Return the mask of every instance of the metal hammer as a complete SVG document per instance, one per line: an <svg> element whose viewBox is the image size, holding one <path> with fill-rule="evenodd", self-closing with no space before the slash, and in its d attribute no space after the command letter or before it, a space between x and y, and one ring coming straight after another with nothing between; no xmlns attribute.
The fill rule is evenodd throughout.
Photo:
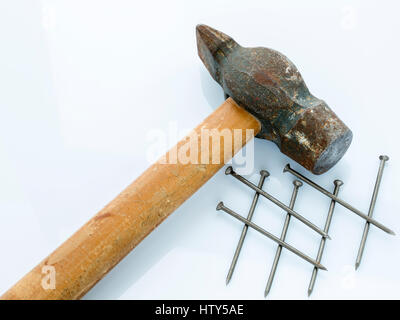
<svg viewBox="0 0 400 320"><path fill-rule="evenodd" d="M200 25L196 28L199 55L213 78L222 86L226 94L230 96L240 106L256 117L261 122L261 130L256 137L272 140L282 152L316 175L327 171L339 161L347 150L352 140L352 132L336 115L324 101L313 96L309 91L299 72L293 63L282 54L274 50L260 47L254 48L245 48L236 43L233 39L225 34L205 25Z"/></svg>
<svg viewBox="0 0 400 320"><path fill-rule="evenodd" d="M219 82L230 97L217 109L193 130L190 136L183 139L162 158L151 166L113 200L59 247L35 267L3 295L1 299L78 299L86 293L157 226L205 183L236 153L254 136L271 140L277 144L281 151L314 173L321 174L337 163L350 145L352 133L324 102L311 95L297 69L286 57L274 50L263 48L243 48L228 36L205 25L199 25L196 29L199 55L214 79ZM240 129L241 141L226 148L222 139L220 148L200 147L198 158L208 160L197 163L185 163L164 161L171 158L172 151L185 152L188 140L193 138L199 145L203 129L232 131ZM53 267L55 274L55 288L43 287L43 268Z"/></svg>

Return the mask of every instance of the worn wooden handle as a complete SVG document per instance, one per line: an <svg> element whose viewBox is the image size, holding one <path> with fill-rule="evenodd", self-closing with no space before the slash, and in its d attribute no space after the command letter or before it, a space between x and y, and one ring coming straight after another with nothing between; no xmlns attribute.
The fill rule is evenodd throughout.
<svg viewBox="0 0 400 320"><path fill-rule="evenodd" d="M178 163L163 164L165 159L170 160L171 151L161 160L152 165L119 195L59 247L4 294L1 299L77 299L81 297L92 287L158 225L215 174L224 164L224 159L240 150L244 144L260 131L260 124L253 116L236 105L232 99L227 99L222 105L193 130L198 139L199 151L198 158L203 158L203 163L196 164L190 163L186 164ZM208 147L200 142L202 129L228 129L231 133L235 129L242 129L242 143L232 143L232 150L224 147L224 138L220 140L220 148L211 148L213 141ZM43 285L44 270L55 270L55 285L51 287ZM180 152L187 144L190 139L186 137L171 150ZM204 164L206 152L208 152L209 164ZM254 133L249 135L249 130L244 129L252 129ZM213 157L218 163L211 163Z"/></svg>

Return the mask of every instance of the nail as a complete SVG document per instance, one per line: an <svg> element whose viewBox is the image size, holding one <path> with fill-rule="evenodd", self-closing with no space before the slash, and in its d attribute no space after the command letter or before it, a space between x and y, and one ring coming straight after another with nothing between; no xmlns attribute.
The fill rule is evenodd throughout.
<svg viewBox="0 0 400 320"><path fill-rule="evenodd" d="M278 245L273 263L268 280L264 294L265 298L267 296L270 291L275 275L277 267L280 257L282 249L282 245ZM289 206L293 210L294 206L298 192L298 189L303 185L301 181L297 180L294 180L293 183L294 186ZM285 241L286 236L291 217L289 213L287 213L282 231L280 239L283 241Z"/></svg>
<svg viewBox="0 0 400 320"><path fill-rule="evenodd" d="M227 285L230 281L234 271L237 261L243 245L245 238L247 234L248 226L244 224L237 246L231 263L226 279L226 283ZM250 220L252 219L259 197L259 193L257 192L256 192L253 198L253 200L250 209L248 213L247 219ZM265 180L269 175L269 172L263 169L260 173L261 176L259 181L258 186L261 189Z"/></svg>
<svg viewBox="0 0 400 320"><path fill-rule="evenodd" d="M324 231L328 232L329 230L336 202L332 199L330 205L324 228ZM308 296L310 296L313 290L315 283L318 271L318 269L314 267L310 281L308 289ZM319 248L316 261L320 263L321 261L325 246L326 240L322 237L321 239ZM334 183L335 187L334 188L334 195L337 196L339 192L340 187L344 183L340 180L335 180Z"/></svg>
<svg viewBox="0 0 400 320"><path fill-rule="evenodd" d="M385 162L389 160L389 157L385 155L381 155L379 158L380 160L380 164L372 196L368 213L368 217L372 217L376 202L379 189L382 177L385 164ZM363 233L357 257L356 259L355 268L357 270L361 262L367 238L369 231L370 223L367 221L365 224Z"/></svg>

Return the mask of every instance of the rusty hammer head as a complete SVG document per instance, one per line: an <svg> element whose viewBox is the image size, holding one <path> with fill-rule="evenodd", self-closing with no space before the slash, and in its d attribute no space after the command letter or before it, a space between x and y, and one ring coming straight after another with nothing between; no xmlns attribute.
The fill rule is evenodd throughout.
<svg viewBox="0 0 400 320"><path fill-rule="evenodd" d="M257 137L271 140L279 147L282 152L315 174L320 174L326 172L338 162L347 150L352 140L352 132L337 116L324 101L313 96L309 91L295 65L282 54L274 50L260 47L254 48L243 48L231 38L225 34L205 25L198 25L196 29L198 52L199 56L214 79L222 86L224 90L235 102L253 115L261 122L262 128Z"/></svg>

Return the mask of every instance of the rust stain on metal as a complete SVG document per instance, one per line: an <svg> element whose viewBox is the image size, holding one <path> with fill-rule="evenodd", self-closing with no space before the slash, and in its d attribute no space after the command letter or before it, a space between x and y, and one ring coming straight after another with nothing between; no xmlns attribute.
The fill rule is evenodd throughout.
<svg viewBox="0 0 400 320"><path fill-rule="evenodd" d="M323 100L317 98L310 93L301 75L293 63L284 55L274 50L260 47L254 48L243 48L237 42L227 35L206 25L198 25L196 28L198 52L201 59L212 76L223 88L225 92L242 107L255 116L261 122L262 128L257 137L273 141L282 152L315 174L320 174L325 172L335 165L342 157L347 150L352 140L352 132L336 115Z"/></svg>

